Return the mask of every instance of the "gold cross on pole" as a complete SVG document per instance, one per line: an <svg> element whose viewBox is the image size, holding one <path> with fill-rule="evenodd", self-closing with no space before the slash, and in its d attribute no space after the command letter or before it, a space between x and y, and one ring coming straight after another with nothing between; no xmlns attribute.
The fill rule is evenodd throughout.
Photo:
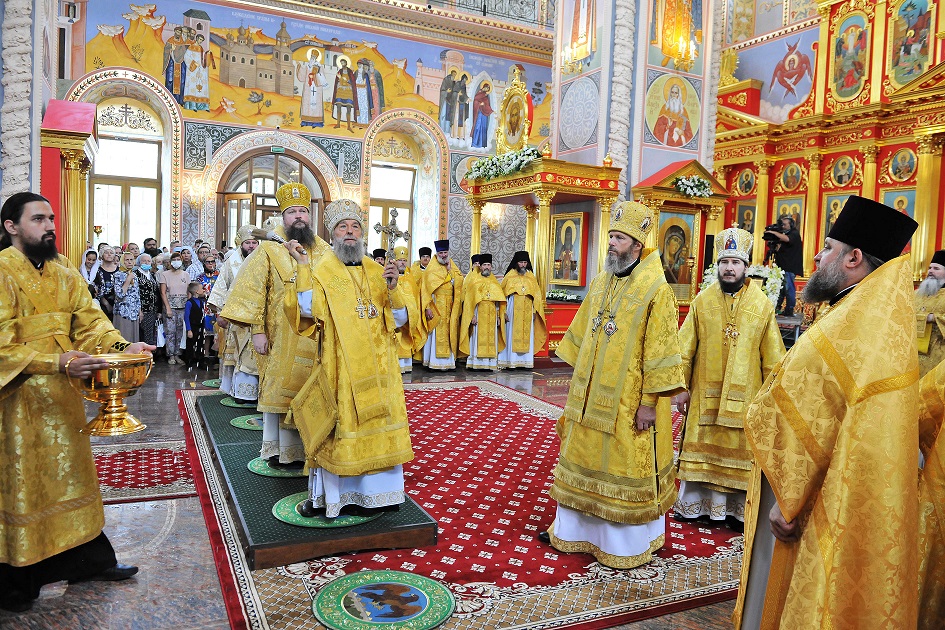
<svg viewBox="0 0 945 630"><path fill-rule="evenodd" d="M398 239L402 239L409 243L410 235L409 231L401 231L398 227L396 221L398 214L397 209L393 208L390 211L390 222L385 226L379 222L375 224L374 229L378 234L383 234L387 236L388 245L386 258L389 260L394 260L394 254L393 250L395 244Z"/></svg>

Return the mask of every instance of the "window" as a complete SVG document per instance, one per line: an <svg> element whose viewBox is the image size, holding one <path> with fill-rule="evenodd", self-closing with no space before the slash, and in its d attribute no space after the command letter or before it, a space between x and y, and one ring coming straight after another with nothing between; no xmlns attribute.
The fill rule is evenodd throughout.
<svg viewBox="0 0 945 630"><path fill-rule="evenodd" d="M374 163L371 170L371 197L368 224L372 226L379 222L386 226L390 221L393 209L397 211L397 225L400 230L411 230L416 169L410 167L390 166ZM388 245L387 239L371 229L366 231L368 238L368 250L379 248L387 249Z"/></svg>
<svg viewBox="0 0 945 630"><path fill-rule="evenodd" d="M99 153L94 163L91 186L92 224L95 228L92 237L95 243L104 241L113 244L134 242L141 246L145 238L160 236L160 214L161 181L160 177L161 143L154 141L122 140L115 138L101 137L99 143Z"/></svg>

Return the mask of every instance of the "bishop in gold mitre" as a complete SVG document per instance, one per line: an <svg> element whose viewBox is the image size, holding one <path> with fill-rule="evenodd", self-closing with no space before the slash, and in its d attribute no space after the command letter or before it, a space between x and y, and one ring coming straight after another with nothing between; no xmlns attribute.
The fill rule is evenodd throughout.
<svg viewBox="0 0 945 630"><path fill-rule="evenodd" d="M479 369L492 370L498 368L498 353L505 349L506 342L504 325L506 302L504 292L492 272L492 254L481 254L477 256L479 269L474 272L478 277L470 286L464 281L464 296L460 334L460 351L468 356L466 365L467 369Z"/></svg>
<svg viewBox="0 0 945 630"><path fill-rule="evenodd" d="M593 279L587 295L555 353L574 368L565 410L556 427L562 444L549 495L559 503L553 526L539 537L563 552L588 552L604 565L625 570L648 562L665 541L665 513L676 500L670 398L685 387L677 334L678 310L673 290L666 282L658 250L641 259L644 242L655 221L652 210L643 204L627 201L614 208L608 233L609 247L603 272Z"/></svg>
<svg viewBox="0 0 945 630"><path fill-rule="evenodd" d="M399 273L399 285L403 294L408 314L408 327L398 327L396 332L398 356L401 373L407 373L412 371L413 356L418 351L422 351L425 336L419 312L419 288L418 283L420 278L411 273L411 269L408 265L408 249L404 246L396 246L394 250L394 260Z"/></svg>
<svg viewBox="0 0 945 630"><path fill-rule="evenodd" d="M507 269L502 282L503 291L507 299L505 319L506 335L506 347L499 355L499 368L532 368L534 364L534 353L543 349L547 336L547 328L545 318L545 294L533 273L528 251L516 251Z"/></svg>
<svg viewBox="0 0 945 630"><path fill-rule="evenodd" d="M429 369L442 370L455 369L455 361L459 343L459 330L462 305L463 276L450 256L448 239L434 241L436 255L423 272L421 286L420 306L424 319L424 330L427 335L423 351L423 365Z"/></svg>
<svg viewBox="0 0 945 630"><path fill-rule="evenodd" d="M734 227L721 231L715 238L716 279L695 297L679 333L679 342L685 381L689 391L678 394L673 401L686 417L679 457L679 496L673 509L678 519L708 518L713 523L727 522L732 529L741 532L752 457L743 431L747 406L786 350L775 318L774 306L756 282L746 282L746 276L753 240L751 232Z"/></svg>
<svg viewBox="0 0 945 630"><path fill-rule="evenodd" d="M920 374L923 376L945 360L945 302L945 250L939 250L934 253L928 267L927 276L915 290L916 320L918 343Z"/></svg>
<svg viewBox="0 0 945 630"><path fill-rule="evenodd" d="M264 427L260 457L268 460L270 466L300 465L304 458L302 444L296 429L285 422L291 401L307 378L317 353L315 341L299 336L285 313L284 303L287 290L294 294L298 265L283 245L266 239L244 263L221 313L230 322L249 327L252 334L252 344L259 358L260 383L257 409L263 413ZM275 194L281 211L281 225L277 224L273 231L281 239L298 241L308 252L308 264L313 268L321 256L330 249L326 242L313 233L311 222L311 194L303 184L289 183L280 187Z"/></svg>
<svg viewBox="0 0 945 630"><path fill-rule="evenodd" d="M226 319L218 315L215 325L221 329L223 341L219 347L221 381L220 390L234 397L238 403L253 403L258 400L259 382L257 358L252 342L252 335L249 327L236 325L230 326ZM235 248L228 254L208 299L208 305L216 314L222 310L229 296L237 275L244 262L260 243L253 232L256 228L252 225L244 225L238 229L234 242Z"/></svg>
<svg viewBox="0 0 945 630"><path fill-rule="evenodd" d="M341 514L365 515L378 510L393 509L405 501L403 464L413 459L403 386L399 370L394 330L409 328L409 312L396 265L388 260L385 268L365 256L361 210L353 200L343 199L330 202L325 209L325 224L332 236L332 247L311 270L305 255L291 248L292 256L298 263L297 293L288 295L286 310L301 336L315 341L319 351L306 383L291 405L291 419L301 432L309 475L309 497L298 510L306 518L322 514L331 519Z"/></svg>
<svg viewBox="0 0 945 630"><path fill-rule="evenodd" d="M805 303L830 302L830 309L818 318L772 371L749 408L744 428L754 459L745 524L745 548L741 586L734 616L737 628L916 628L917 618L917 570L918 368L911 260L901 252L918 226L909 216L869 199L851 195L814 259L818 267L804 288Z"/></svg>

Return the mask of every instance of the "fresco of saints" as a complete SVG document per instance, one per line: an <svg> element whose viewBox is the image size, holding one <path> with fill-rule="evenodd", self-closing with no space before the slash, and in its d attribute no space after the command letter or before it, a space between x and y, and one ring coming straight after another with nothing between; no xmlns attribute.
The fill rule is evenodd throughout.
<svg viewBox="0 0 945 630"><path fill-rule="evenodd" d="M465 137L466 120L469 118L469 97L467 89L468 74L464 73L454 85L454 91L456 94L456 117L452 132L452 138L461 139Z"/></svg>
<svg viewBox="0 0 945 630"><path fill-rule="evenodd" d="M187 28L190 43L184 56L184 61L187 71L187 80L184 86L183 95L183 107L193 111L209 111L210 96L209 91L209 64L216 70L216 65L212 52L203 50L204 35L198 33L194 38L195 30Z"/></svg>
<svg viewBox="0 0 945 630"><path fill-rule="evenodd" d="M701 19L701 7L699 11L693 11L693 0L653 0L654 6L654 23L652 29L652 44L658 47L663 57L660 63L664 67L679 56L680 34L685 32L684 45L689 47L692 41L701 43L702 32Z"/></svg>
<svg viewBox="0 0 945 630"><path fill-rule="evenodd" d="M372 120L375 110L375 105L373 85L373 77L369 72L368 63L367 59L362 58L357 61L357 70L355 74L355 85L359 107L357 115L357 124L366 126Z"/></svg>
<svg viewBox="0 0 945 630"><path fill-rule="evenodd" d="M384 84L382 75L376 68L373 61L367 60L367 72L372 78L372 92L374 107L373 117L376 117L382 113L385 105Z"/></svg>
<svg viewBox="0 0 945 630"><path fill-rule="evenodd" d="M340 55L337 60L339 65L335 78L332 100L332 106L333 116L337 122L334 128L340 128L342 122L346 122L348 131L353 131L351 124L357 120L359 112L359 102L354 87L356 82L354 73L349 66L349 61L346 55Z"/></svg>
<svg viewBox="0 0 945 630"><path fill-rule="evenodd" d="M174 28L174 35L165 42L162 67L164 74L165 86L171 93L178 104L183 105L183 97L187 75L187 70L184 59L189 47L189 43L184 37L184 27L178 26Z"/></svg>
<svg viewBox="0 0 945 630"><path fill-rule="evenodd" d="M456 70L452 69L444 78L441 84L439 92L439 124L442 131L448 136L450 135L453 113L456 101L454 90L454 84L456 81Z"/></svg>
<svg viewBox="0 0 945 630"><path fill-rule="evenodd" d="M494 112L490 100L491 84L484 81L480 86L473 100L473 121L471 139L471 146L475 148L487 148L489 139L489 131L491 116Z"/></svg>
<svg viewBox="0 0 945 630"><path fill-rule="evenodd" d="M576 63L591 58L597 49L596 30L596 0L574 0L573 14L569 38L569 46L567 51L572 62Z"/></svg>
<svg viewBox="0 0 945 630"><path fill-rule="evenodd" d="M320 63L322 54L313 48L309 53L308 61L304 64L300 62L296 64L296 76L302 81L300 119L302 127L324 127L324 88L328 83Z"/></svg>
<svg viewBox="0 0 945 630"><path fill-rule="evenodd" d="M667 81L664 87L665 103L661 108L654 129L654 134L659 142L667 146L680 147L692 140L694 135L685 106L686 94L686 89L682 81L674 77Z"/></svg>

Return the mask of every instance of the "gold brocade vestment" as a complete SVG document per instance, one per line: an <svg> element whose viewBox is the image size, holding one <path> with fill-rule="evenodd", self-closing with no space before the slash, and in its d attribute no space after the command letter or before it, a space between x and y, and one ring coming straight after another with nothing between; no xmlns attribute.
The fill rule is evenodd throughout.
<svg viewBox="0 0 945 630"><path fill-rule="evenodd" d="M287 293L295 294L298 265L283 245L264 240L242 266L221 314L227 320L250 327L251 334L266 333L270 346L268 354L259 358L260 383L257 409L261 412L287 414L292 399L307 378L313 366L317 350L312 340L300 337L287 317L284 306ZM330 249L326 242L318 237L309 252L309 266L312 270L322 255Z"/></svg>
<svg viewBox="0 0 945 630"><path fill-rule="evenodd" d="M286 310L294 319L298 331L321 347L320 358L298 396L292 401L291 420L299 430L304 445L307 467L319 467L341 476L354 476L379 471L413 460L403 386L396 354L393 309L405 307L400 285L389 293L382 266L365 257L362 266L346 266L331 252L317 264L313 277L304 267L298 275L298 291L312 290L312 319L302 318L294 296L287 296ZM376 317L358 317L358 296L375 306Z"/></svg>
<svg viewBox="0 0 945 630"><path fill-rule="evenodd" d="M945 363L941 363L921 379L919 387L919 446L925 458L924 466L919 475L919 519L918 542L919 580L919 628L923 630L939 630L945 626L945 443L941 431L945 417Z"/></svg>
<svg viewBox="0 0 945 630"><path fill-rule="evenodd" d="M919 356L920 376L924 376L945 359L945 289L941 289L933 296L921 296L918 292L914 293L916 312L916 321L917 333L919 337L927 336L928 346L928 352L920 352ZM934 314L934 322L927 322L926 318L929 313Z"/></svg>
<svg viewBox="0 0 945 630"><path fill-rule="evenodd" d="M767 296L753 283L743 287L734 297L723 292L719 283L715 282L696 296L678 336L686 383L692 394L679 456L679 479L703 483L720 491L747 490L751 466L752 456L745 439L743 424L748 405L774 366L784 354L785 349L774 315L774 308Z"/></svg>
<svg viewBox="0 0 945 630"><path fill-rule="evenodd" d="M436 261L432 261L423 272L421 286L420 310L423 315L428 307L433 311L434 317L428 320L423 316L424 328L427 335L436 330L436 341L435 356L439 358L448 358L451 353L456 356L458 347L460 316L462 304L463 277L455 263L450 259L448 267Z"/></svg>
<svg viewBox="0 0 945 630"><path fill-rule="evenodd" d="M608 273L599 274L593 281L587 295L555 353L575 369L565 410L556 427L561 443L559 461L549 495L563 505L614 522L636 524L649 523L664 514L677 498L674 467L670 401L668 397L682 390L684 384L677 334L678 311L673 291L665 281L658 251L653 252L641 261L628 277L618 278ZM634 422L639 405L656 406L657 416L655 430L638 431ZM616 329L610 336L604 330L613 312ZM594 327L599 316L604 322Z"/></svg>
<svg viewBox="0 0 945 630"><path fill-rule="evenodd" d="M415 352L421 351L426 338L423 328L419 308L419 295L416 278L409 268L400 276L398 285L404 300L405 306L408 310L408 323L397 329L396 334L398 359L412 359Z"/></svg>
<svg viewBox="0 0 945 630"><path fill-rule="evenodd" d="M746 509L745 550L741 584L747 585L754 531L769 527L768 514L758 514L762 471L787 522L797 521L801 538L792 544L775 541L764 601L761 628L915 628L917 620L917 417L918 369L910 256L904 255L886 263L863 280L808 329L774 369L749 407L744 429L756 461ZM736 627L740 627L745 593L741 588L735 612Z"/></svg>
<svg viewBox="0 0 945 630"><path fill-rule="evenodd" d="M543 347L547 337L547 328L545 318L545 297L533 272L527 270L524 275L513 269L506 274L502 282L502 288L506 297L513 296L513 324L512 339L505 342L511 343L512 351L516 353L527 353L530 347L532 328L535 328L534 348L537 353Z"/></svg>
<svg viewBox="0 0 945 630"><path fill-rule="evenodd" d="M470 285L464 281L464 300L462 308L462 319L460 327L460 351L469 356L473 351L477 358L496 358L506 345L504 321L506 305L504 292L494 276L484 277L480 275L478 279ZM474 350L470 346L473 325L471 320L477 315L477 346Z"/></svg>
<svg viewBox="0 0 945 630"><path fill-rule="evenodd" d="M252 342L252 335L249 327L235 324L227 327L224 331L224 336L225 341L221 350L221 365L226 366L232 366L235 370L252 375L259 374L256 354ZM225 305L233 288L238 273L245 261L241 251L238 247L232 255L224 261L222 269L215 283L207 302L219 313Z"/></svg>
<svg viewBox="0 0 945 630"><path fill-rule="evenodd" d="M0 436L0 562L19 567L30 565L96 538L104 526L104 511L89 437L78 432L87 422L82 398L59 370L59 355L72 349L93 354L97 346L107 350L124 339L92 301L87 284L64 257L46 263L41 273L13 246L0 252Z"/></svg>

